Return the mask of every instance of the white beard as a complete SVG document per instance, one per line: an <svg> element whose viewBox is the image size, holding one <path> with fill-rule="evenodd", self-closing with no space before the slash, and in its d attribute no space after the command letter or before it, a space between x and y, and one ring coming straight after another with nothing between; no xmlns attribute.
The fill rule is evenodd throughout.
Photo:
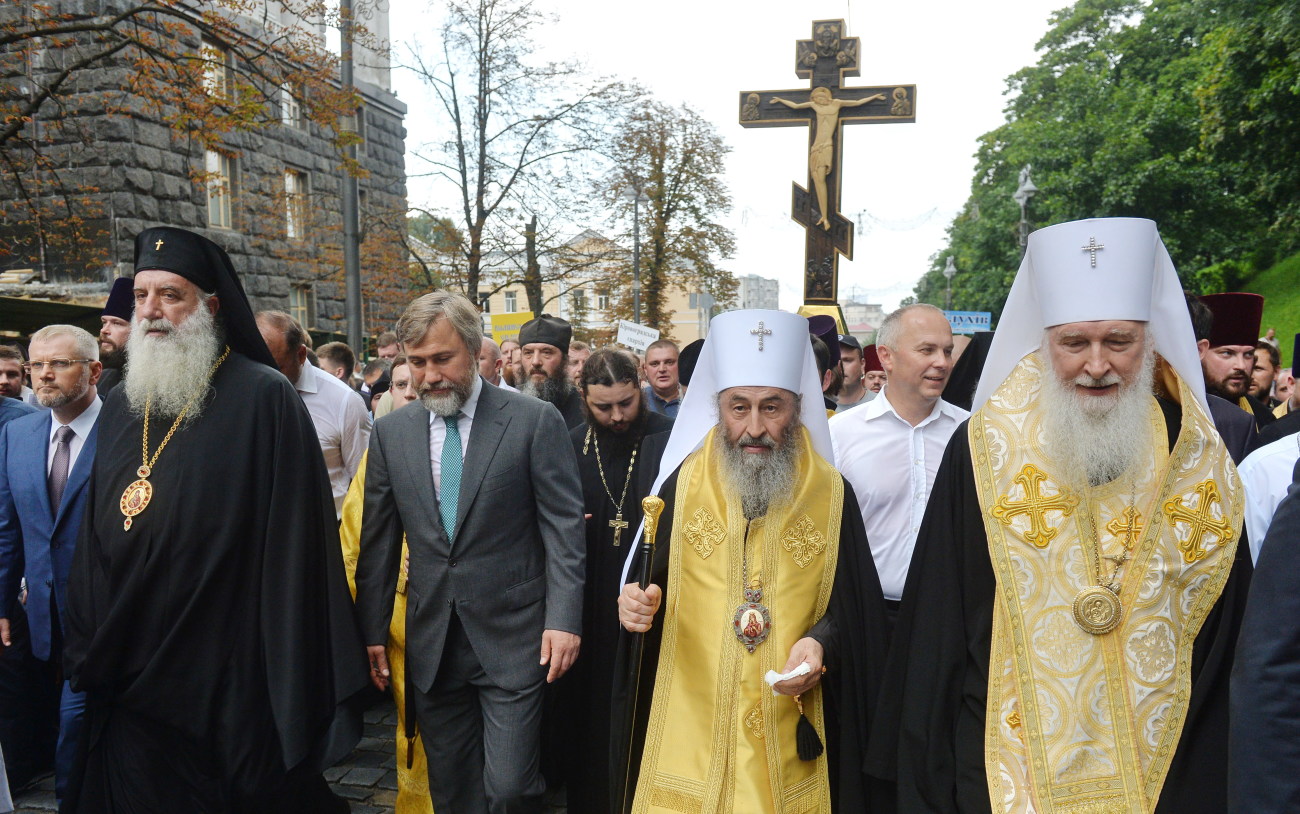
<svg viewBox="0 0 1300 814"><path fill-rule="evenodd" d="M124 371L123 384L132 413L143 416L147 402L151 415L176 418L187 406L186 423L193 421L201 414L210 384L210 372L221 351L222 339L212 314L205 303L201 303L179 326L165 319L134 321L127 347L127 361ZM157 337L148 335L147 330L166 329L167 335Z"/></svg>
<svg viewBox="0 0 1300 814"><path fill-rule="evenodd" d="M771 441L769 437L757 442L747 435L733 443L728 440L725 427L719 422L717 449L727 488L740 494L743 513L750 520L766 515L771 508L788 500L795 490L795 472L801 447L801 436L797 422L786 430L785 439L781 444L770 444L770 453L749 453L742 450L741 446Z"/></svg>
<svg viewBox="0 0 1300 814"><path fill-rule="evenodd" d="M1110 482L1123 474L1152 441L1149 413L1154 375L1154 352L1148 347L1140 370L1133 383L1126 386L1114 373L1099 381L1083 374L1068 383L1062 382L1048 366L1040 394L1040 406L1044 413L1043 423L1045 442L1053 457L1065 465L1065 478L1080 487ZM1119 392L1109 397L1079 395L1074 384L1102 385L1119 382Z"/></svg>

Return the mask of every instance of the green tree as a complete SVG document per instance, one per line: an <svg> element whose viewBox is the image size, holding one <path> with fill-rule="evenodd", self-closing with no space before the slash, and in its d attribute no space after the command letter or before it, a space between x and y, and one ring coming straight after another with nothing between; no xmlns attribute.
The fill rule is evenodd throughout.
<svg viewBox="0 0 1300 814"><path fill-rule="evenodd" d="M674 107L652 100L642 101L619 129L609 148L613 166L606 181L607 199L615 218L628 227L620 242L630 246L635 196L640 192L647 200L638 207L641 242L641 322L670 336L672 312L664 305L669 288L710 293L724 308L734 300L737 284L734 275L717 264L734 252L734 235L716 220L730 208L730 195L723 179L728 146L709 122L687 107ZM615 290L629 292L618 298L613 309L619 318L633 319L632 266L630 255L617 278Z"/></svg>

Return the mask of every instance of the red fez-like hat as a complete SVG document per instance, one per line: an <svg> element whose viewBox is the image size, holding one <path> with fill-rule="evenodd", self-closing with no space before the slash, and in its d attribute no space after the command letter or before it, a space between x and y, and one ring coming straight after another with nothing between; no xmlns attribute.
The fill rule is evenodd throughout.
<svg viewBox="0 0 1300 814"><path fill-rule="evenodd" d="M1209 308L1213 315L1213 324L1209 339L1209 347L1218 347L1227 345L1254 346L1259 338L1264 299L1261 295L1247 293L1221 293L1201 296L1200 300Z"/></svg>
<svg viewBox="0 0 1300 814"><path fill-rule="evenodd" d="M877 371L883 372L883 367L879 359L877 349L877 345L872 344L863 348L863 354L864 372Z"/></svg>

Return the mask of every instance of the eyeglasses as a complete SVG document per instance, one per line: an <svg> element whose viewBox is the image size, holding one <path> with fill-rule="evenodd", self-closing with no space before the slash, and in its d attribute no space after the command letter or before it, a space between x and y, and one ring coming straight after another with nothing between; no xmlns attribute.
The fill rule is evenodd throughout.
<svg viewBox="0 0 1300 814"><path fill-rule="evenodd" d="M23 365L23 369L30 374L40 375L47 365L56 372L60 372L68 370L73 364L87 363L93 361L92 359L52 359L47 362L45 361L34 360Z"/></svg>

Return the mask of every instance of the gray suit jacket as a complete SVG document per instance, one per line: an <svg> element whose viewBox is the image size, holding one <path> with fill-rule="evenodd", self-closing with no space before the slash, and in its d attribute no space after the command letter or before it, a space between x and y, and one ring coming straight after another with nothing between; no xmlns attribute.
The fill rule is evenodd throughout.
<svg viewBox="0 0 1300 814"><path fill-rule="evenodd" d="M585 547L582 495L576 459L561 417L551 404L483 383L471 427L458 500L455 542L449 542L442 528L430 461L430 414L418 400L376 421L371 435L366 473L364 511L356 578L356 606L367 645L387 643L404 533L410 549L405 648L412 680L420 691L428 692L436 678L453 606L489 680L504 689L521 690L542 679L547 669L538 665L544 628L581 634Z"/></svg>

